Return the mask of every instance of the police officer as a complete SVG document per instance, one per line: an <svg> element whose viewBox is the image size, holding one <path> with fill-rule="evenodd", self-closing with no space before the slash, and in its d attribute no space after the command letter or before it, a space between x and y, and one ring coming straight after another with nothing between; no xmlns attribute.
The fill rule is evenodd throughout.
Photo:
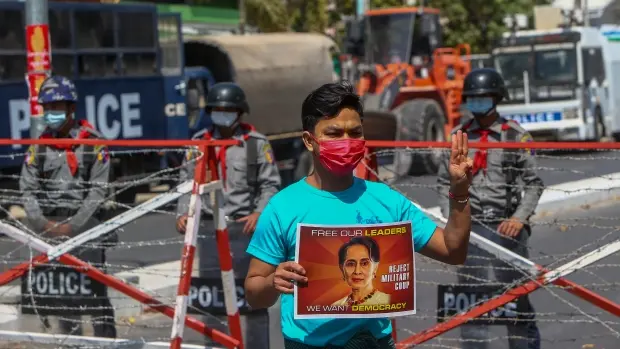
<svg viewBox="0 0 620 349"><path fill-rule="evenodd" d="M208 93L206 106L214 127L200 131L194 135L193 139L238 139L241 145L216 148L219 178L224 182L224 209L227 216L227 222L233 259L233 267L238 286L242 285L249 266L250 256L245 252L261 212L271 197L277 193L281 181L270 144L265 136L255 131L252 126L241 121L242 115L250 110L244 92L237 84L227 82L215 84ZM220 263L214 238L215 234L213 219L212 203L207 194L203 199L203 211L201 228L199 233L198 248L200 277L220 279ZM268 315L264 312L242 316L242 328L244 328L244 342L246 348L269 348L269 332ZM182 234L186 230L189 194L178 200L178 211L177 228ZM181 181L193 178L194 168L196 151L188 150L181 171ZM225 322L226 316L219 316L219 321L209 315L206 319L208 325L226 331Z"/></svg>
<svg viewBox="0 0 620 349"><path fill-rule="evenodd" d="M106 197L110 168L109 154L106 146L74 145L54 145L52 139L103 139L102 135L85 121L75 119L77 93L74 85L69 79L59 76L54 76L45 80L40 87L38 102L43 107L45 128L40 139L50 139L50 144L42 145L34 145L29 148L23 165L19 185L23 193L24 205L27 216L27 223L34 232L61 242L100 224L99 215L102 211L101 206ZM57 289L65 291L65 305L67 299L75 304L75 308L67 309L67 313L60 316L59 327L63 334L82 335L81 315L91 315L95 336L115 338L114 312L107 294L107 288L91 279L87 284L73 285L68 281L85 280L77 275L55 275L56 281L51 280L51 271L59 274L76 272L72 269L56 265L44 273L48 278L47 283L66 281ZM91 242L89 247L79 247L70 252L75 256L99 268L105 263L105 249L99 245L93 246L107 241L109 237ZM90 301L89 306L85 309L80 309L81 300ZM46 316L43 322L49 327L49 322ZM46 269L35 267L35 272ZM81 294L75 294L78 288Z"/></svg>
<svg viewBox="0 0 620 349"><path fill-rule="evenodd" d="M529 219L533 215L543 190L543 183L535 171L536 163L533 152L526 150L500 150L477 150L474 156L473 179L469 194L472 213L472 230L486 238L524 257L528 257L527 243L530 233ZM532 140L530 134L516 123L500 117L496 110L497 104L508 95L503 78L497 71L487 68L472 70L466 77L464 82L463 97L465 107L474 117L454 129L452 134L456 133L459 129L468 133L469 139L474 142L528 142ZM465 266L458 271L458 283L467 284L485 283L490 266L493 270L495 275L500 283L509 284L524 277L522 273L474 246L470 246L469 253ZM534 309L525 295L519 301L518 315L522 321L511 322L507 325L509 340L510 349L540 349L540 334L534 318ZM461 335L464 340L463 348L487 348L488 336L488 327L466 324L461 327ZM448 197L448 159L444 159L437 178L441 188L440 203L443 215L447 217L449 200L460 200ZM523 182L523 188L517 186L518 178Z"/></svg>

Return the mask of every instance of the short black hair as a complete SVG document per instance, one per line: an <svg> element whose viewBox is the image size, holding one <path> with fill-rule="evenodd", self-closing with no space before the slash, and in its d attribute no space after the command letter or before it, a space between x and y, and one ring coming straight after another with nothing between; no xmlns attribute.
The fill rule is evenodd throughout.
<svg viewBox="0 0 620 349"><path fill-rule="evenodd" d="M371 260L377 264L380 260L380 252L378 243L374 239L369 237L364 236L362 237L354 237L340 247L339 252L338 250L339 265L341 269L345 261L348 248L355 245L361 245L367 248Z"/></svg>
<svg viewBox="0 0 620 349"><path fill-rule="evenodd" d="M363 118L363 108L360 97L354 91L353 85L347 81L343 81L338 83L331 83L325 84L311 92L303 102L301 115L302 121L302 126L304 131L313 132L316 125L320 120L326 117L334 117L344 108L350 108L355 110Z"/></svg>

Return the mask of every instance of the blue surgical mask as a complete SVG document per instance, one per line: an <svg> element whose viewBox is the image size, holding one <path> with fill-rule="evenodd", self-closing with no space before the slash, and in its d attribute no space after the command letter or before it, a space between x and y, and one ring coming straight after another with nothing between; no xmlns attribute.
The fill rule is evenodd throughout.
<svg viewBox="0 0 620 349"><path fill-rule="evenodd" d="M473 113L475 115L486 114L494 108L494 101L492 97L468 97L465 105L466 109Z"/></svg>
<svg viewBox="0 0 620 349"><path fill-rule="evenodd" d="M211 113L211 117L213 124L222 127L228 127L232 126L235 122L237 120L238 116L237 112L219 111L212 111Z"/></svg>
<svg viewBox="0 0 620 349"><path fill-rule="evenodd" d="M43 118L46 125L50 128L56 130L60 128L65 123L67 116L66 117L66 112L62 111L48 111L44 113Z"/></svg>

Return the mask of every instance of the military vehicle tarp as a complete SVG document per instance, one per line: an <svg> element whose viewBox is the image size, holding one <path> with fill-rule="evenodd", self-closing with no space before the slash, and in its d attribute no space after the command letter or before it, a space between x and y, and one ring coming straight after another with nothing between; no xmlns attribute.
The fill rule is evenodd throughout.
<svg viewBox="0 0 620 349"><path fill-rule="evenodd" d="M241 85L246 92L250 107L250 113L246 121L254 125L258 131L270 135L301 131L301 104L310 91L323 84L334 81L333 65L329 49L335 46L334 42L324 35L304 33L275 33L273 34L200 36L186 38L186 60L189 66L207 66L217 81L235 81Z"/></svg>

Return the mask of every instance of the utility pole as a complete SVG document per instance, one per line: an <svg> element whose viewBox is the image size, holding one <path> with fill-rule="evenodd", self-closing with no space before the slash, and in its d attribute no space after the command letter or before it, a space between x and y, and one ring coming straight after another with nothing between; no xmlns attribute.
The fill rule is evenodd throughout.
<svg viewBox="0 0 620 349"><path fill-rule="evenodd" d="M34 139L38 138L45 126L42 119L43 111L37 100L39 88L42 83L51 74L51 48L48 21L48 4L47 0L25 0L26 23L25 32L27 55L27 68L26 81L28 86L30 107L30 137Z"/></svg>
<svg viewBox="0 0 620 349"><path fill-rule="evenodd" d="M584 27L589 27L590 25L590 20L588 8L588 0L582 0L582 9L583 23Z"/></svg>
<svg viewBox="0 0 620 349"><path fill-rule="evenodd" d="M240 35L244 35L245 34L246 16L245 5L245 1L243 0L238 0L239 16L239 31Z"/></svg>

